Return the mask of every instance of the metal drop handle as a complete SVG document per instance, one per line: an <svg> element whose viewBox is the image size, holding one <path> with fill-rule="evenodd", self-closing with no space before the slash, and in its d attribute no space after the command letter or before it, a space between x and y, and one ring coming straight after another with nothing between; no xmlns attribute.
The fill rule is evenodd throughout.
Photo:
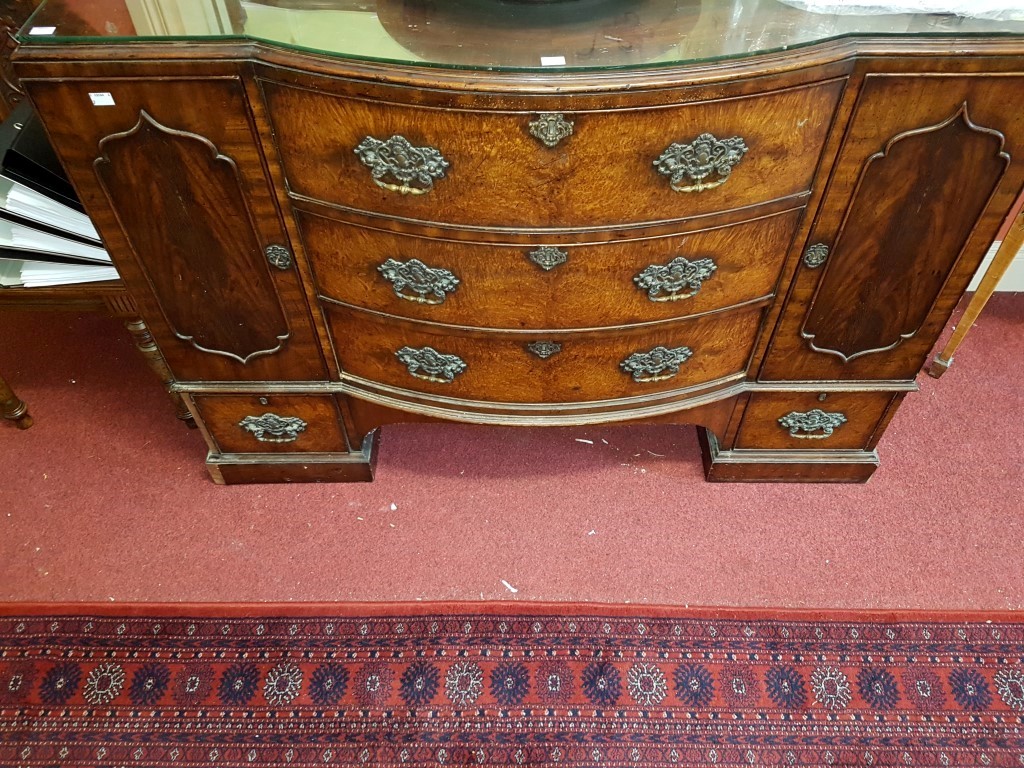
<svg viewBox="0 0 1024 768"><path fill-rule="evenodd" d="M716 263L710 258L702 258L690 261L681 256L663 265L650 265L633 278L638 288L647 292L648 299L653 302L664 302L681 300L693 297L699 293L704 282L712 276L717 269Z"/></svg>
<svg viewBox="0 0 1024 768"><path fill-rule="evenodd" d="M778 419L780 427L788 430L790 437L804 439L822 439L830 437L836 429L847 422L847 417L842 412L828 412L815 408L808 412L792 412Z"/></svg>
<svg viewBox="0 0 1024 768"><path fill-rule="evenodd" d="M456 355L441 353L429 346L421 348L407 347L402 348L395 353L398 360L407 367L409 374L417 378L437 383L450 384L456 376L464 372L467 368L467 364Z"/></svg>
<svg viewBox="0 0 1024 768"><path fill-rule="evenodd" d="M403 194L422 195L431 191L436 180L443 179L450 165L435 147L416 147L399 134L384 141L368 136L354 150L362 163L370 169L373 181L381 188Z"/></svg>
<svg viewBox="0 0 1024 768"><path fill-rule="evenodd" d="M259 416L252 415L244 417L237 425L250 434L258 441L269 443L282 443L293 442L298 439L299 434L305 431L308 425L303 419L295 416L282 416L269 412Z"/></svg>
<svg viewBox="0 0 1024 768"><path fill-rule="evenodd" d="M420 260L414 258L404 262L394 259L389 259L377 267L377 271L390 283L396 296L405 300L431 305L442 304L446 299L460 284L460 280L448 269L430 267Z"/></svg>
<svg viewBox="0 0 1024 768"><path fill-rule="evenodd" d="M679 373L681 365L688 361L694 355L690 348L683 346L670 349L663 346L658 346L646 352L635 352L619 364L622 371L631 375L634 381L639 383L654 382L670 379Z"/></svg>
<svg viewBox="0 0 1024 768"><path fill-rule="evenodd" d="M743 138L737 136L723 140L705 132L689 143L672 143L653 164L658 172L669 178L670 186L674 191L687 193L700 192L718 187L727 181L734 167L742 160L748 149Z"/></svg>

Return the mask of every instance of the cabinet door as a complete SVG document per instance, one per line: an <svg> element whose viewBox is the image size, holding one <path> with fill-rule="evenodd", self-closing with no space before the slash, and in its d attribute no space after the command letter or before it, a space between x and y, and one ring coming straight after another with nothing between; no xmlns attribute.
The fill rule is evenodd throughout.
<svg viewBox="0 0 1024 768"><path fill-rule="evenodd" d="M280 214L268 183L240 78L213 79L33 81L28 90L89 212L93 216L123 278L179 380L320 380L326 376Z"/></svg>
<svg viewBox="0 0 1024 768"><path fill-rule="evenodd" d="M1012 108L1024 90L1024 77L971 75L869 75L866 79L832 179L808 239L792 291L761 374L762 380L828 379L914 379L990 245L1024 181L1024 111Z"/></svg>

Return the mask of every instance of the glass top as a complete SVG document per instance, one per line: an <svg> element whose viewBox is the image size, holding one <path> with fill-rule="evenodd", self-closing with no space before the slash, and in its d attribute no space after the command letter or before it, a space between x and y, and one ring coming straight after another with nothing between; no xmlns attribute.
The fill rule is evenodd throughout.
<svg viewBox="0 0 1024 768"><path fill-rule="evenodd" d="M883 13L870 7L884 4L880 0L46 0L17 36L22 43L33 45L82 42L121 44L158 40L254 40L341 57L445 67L522 70L596 69L655 66L742 57L856 35L944 36L1024 35L1024 0L920 0L889 0L888 6L957 9L969 14L985 10L989 18L966 17L953 13Z"/></svg>

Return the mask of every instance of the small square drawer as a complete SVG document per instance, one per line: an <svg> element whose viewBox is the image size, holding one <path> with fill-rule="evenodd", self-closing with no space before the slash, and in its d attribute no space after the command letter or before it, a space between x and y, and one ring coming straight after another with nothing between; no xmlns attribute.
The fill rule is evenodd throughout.
<svg viewBox="0 0 1024 768"><path fill-rule="evenodd" d="M344 452L348 450L341 425L340 415L335 399L329 395L287 395L273 394L263 395L233 394L192 396L194 408L220 453L253 453Z"/></svg>
<svg viewBox="0 0 1024 768"><path fill-rule="evenodd" d="M752 395L744 413L736 442L736 449L793 449L816 450L873 448L873 438L894 399L902 397L903 393L883 392L829 392L771 393L759 392Z"/></svg>

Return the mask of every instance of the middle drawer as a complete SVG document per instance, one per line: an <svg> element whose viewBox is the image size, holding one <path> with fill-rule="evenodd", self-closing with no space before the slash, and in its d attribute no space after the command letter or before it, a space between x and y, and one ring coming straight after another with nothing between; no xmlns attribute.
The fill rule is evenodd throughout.
<svg viewBox="0 0 1024 768"><path fill-rule="evenodd" d="M485 328L599 328L694 315L771 296L801 212L795 209L746 222L684 234L623 241L571 245L499 244L434 239L368 229L299 210L296 214L321 298L413 319Z"/></svg>
<svg viewBox="0 0 1024 768"><path fill-rule="evenodd" d="M519 333L464 329L389 318L364 311L324 305L339 362L345 374L397 388L471 400L516 403L575 403L634 397L710 384L745 374L764 311L764 303L697 318L622 329L595 331Z"/></svg>

